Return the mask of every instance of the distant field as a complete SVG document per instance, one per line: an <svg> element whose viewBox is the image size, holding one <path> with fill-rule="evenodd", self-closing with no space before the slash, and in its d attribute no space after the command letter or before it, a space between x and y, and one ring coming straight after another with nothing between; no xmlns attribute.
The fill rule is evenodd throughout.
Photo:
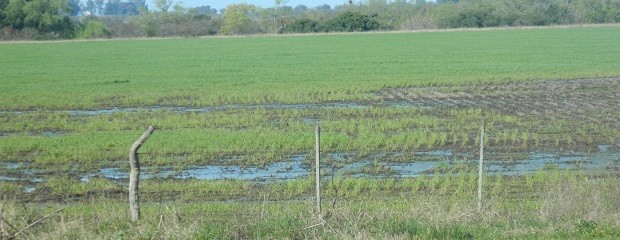
<svg viewBox="0 0 620 240"><path fill-rule="evenodd" d="M620 26L582 27L573 28L442 32L316 35L194 39L127 40L0 44L0 90L0 111L22 110L81 109L146 106L191 106L276 103L296 103L377 100L372 93L384 87L455 84L546 79L565 79L620 76L620 43Z"/></svg>

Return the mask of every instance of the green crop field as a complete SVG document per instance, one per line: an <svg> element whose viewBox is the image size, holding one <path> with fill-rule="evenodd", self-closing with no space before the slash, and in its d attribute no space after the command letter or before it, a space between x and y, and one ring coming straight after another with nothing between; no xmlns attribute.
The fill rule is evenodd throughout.
<svg viewBox="0 0 620 240"><path fill-rule="evenodd" d="M192 39L157 39L0 43L0 192L6 203L0 203L0 210L16 229L1 230L13 233L56 209L66 207L55 219L23 233L26 237L79 238L204 238L208 239L297 238L562 238L619 237L617 183L620 160L620 26L592 26L528 29L267 36ZM128 149L149 124L156 130L140 150L140 162L145 169L140 192L146 202L144 222L130 223L123 209L127 193ZM321 126L326 225L316 225L309 199L313 193L314 128ZM486 174L484 211L476 215L475 190L480 128L485 125L485 159L496 172ZM432 167L420 170L425 163Z"/></svg>
<svg viewBox="0 0 620 240"><path fill-rule="evenodd" d="M0 97L0 110L89 109L118 106L194 106L236 104L324 102L335 101L361 101L374 99L372 92L388 87L549 79L565 79L620 76L620 64L618 59L620 31L615 27L603 27L459 32L399 33L252 37L199 39L125 40L73 42L0 44L0 83L4 93Z"/></svg>

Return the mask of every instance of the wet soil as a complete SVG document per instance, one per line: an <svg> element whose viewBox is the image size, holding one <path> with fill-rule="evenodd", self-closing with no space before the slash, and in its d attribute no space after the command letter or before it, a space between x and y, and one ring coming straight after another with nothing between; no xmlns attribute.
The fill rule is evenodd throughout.
<svg viewBox="0 0 620 240"><path fill-rule="evenodd" d="M561 118L620 127L620 78L607 78L601 79L556 80L472 85L428 87L392 88L383 89L378 94L386 102L401 102L420 107L443 108L480 108L490 111L521 116L537 116L545 118Z"/></svg>
<svg viewBox="0 0 620 240"><path fill-rule="evenodd" d="M458 174L466 172L477 172L478 158L467 154L455 153L450 150L430 151L409 153L406 157L410 160L399 162L385 162L381 159L402 155L402 152L378 152L359 157L347 152L331 153L325 155L322 165L323 173L328 176L362 177L379 178L400 178L452 174ZM289 180L311 176L314 168L306 161L313 156L301 155L292 155L282 161L272 163L263 167L251 167L235 165L203 165L191 166L181 169L174 169L170 167L154 167L144 166L141 170L141 179L181 179L222 180L226 179L247 180L258 182L268 182ZM620 150L611 145L599 145L597 153L571 152L564 153L532 152L524 154L522 158L514 160L507 160L497 156L490 156L485 161L485 168L488 174L498 174L507 176L528 174L536 171L561 169L568 170L614 170L620 168ZM56 172L30 168L27 164L19 163L5 163L0 166L0 180L22 182L26 185L45 182L48 177L54 176ZM66 173L87 183L92 178L104 178L112 180L126 182L129 176L128 171L117 167L112 167L84 173ZM23 191L33 191L32 186L27 186Z"/></svg>

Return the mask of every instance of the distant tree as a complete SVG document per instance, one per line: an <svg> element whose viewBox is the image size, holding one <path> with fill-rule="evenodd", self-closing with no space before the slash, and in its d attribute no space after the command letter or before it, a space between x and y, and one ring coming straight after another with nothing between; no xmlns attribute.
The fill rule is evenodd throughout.
<svg viewBox="0 0 620 240"><path fill-rule="evenodd" d="M205 6L200 6L193 8L198 14L203 14L208 15L213 14L217 14L217 9L213 8L210 7L212 6L207 5Z"/></svg>
<svg viewBox="0 0 620 240"><path fill-rule="evenodd" d="M77 38L87 39L90 38L103 38L111 36L111 32L107 26L93 17L88 17L84 22L78 34L77 33Z"/></svg>
<svg viewBox="0 0 620 240"><path fill-rule="evenodd" d="M155 8L159 10L160 12L167 13L171 6L173 6L174 2L174 0L154 0Z"/></svg>
<svg viewBox="0 0 620 240"><path fill-rule="evenodd" d="M120 15L139 15L140 13L140 9L145 9L147 8L145 0L127 0L127 2L121 2L119 11L117 13Z"/></svg>
<svg viewBox="0 0 620 240"><path fill-rule="evenodd" d="M439 4L450 3L457 3L460 1L458 0L437 0L438 5Z"/></svg>
<svg viewBox="0 0 620 240"><path fill-rule="evenodd" d="M71 16L75 16L79 15L81 11L80 0L68 0L67 3L69 6L70 10L70 14Z"/></svg>
<svg viewBox="0 0 620 240"><path fill-rule="evenodd" d="M139 9L140 7L144 7L145 5L144 1L140 2L141 1L134 1L126 2L119 0L108 0L105 5L104 10L104 15L138 15L139 13Z"/></svg>
<svg viewBox="0 0 620 240"><path fill-rule="evenodd" d="M282 32L289 33L306 33L317 32L321 31L321 26L319 21L313 20L309 18L301 18L296 20L284 28Z"/></svg>
<svg viewBox="0 0 620 240"><path fill-rule="evenodd" d="M8 26L14 29L20 29L24 27L24 20L26 15L24 11L25 0L8 0L8 2L4 9L3 13L3 17L2 23L4 26Z"/></svg>
<svg viewBox="0 0 620 240"><path fill-rule="evenodd" d="M0 27L4 26L5 23L4 22L5 17L4 12L8 4L8 0L0 0Z"/></svg>
<svg viewBox="0 0 620 240"><path fill-rule="evenodd" d="M8 4L8 0L0 0L0 13L5 9Z"/></svg>
<svg viewBox="0 0 620 240"><path fill-rule="evenodd" d="M368 31L379 29L380 23L376 19L364 14L348 11L342 13L324 23L324 30L328 32L333 31L339 32Z"/></svg>
<svg viewBox="0 0 620 240"><path fill-rule="evenodd" d="M317 6L314 8L318 11L328 12L332 11L332 9L330 5L326 4L322 4L322 5Z"/></svg>
<svg viewBox="0 0 620 240"><path fill-rule="evenodd" d="M214 17L203 13L209 11L198 11L201 10L212 9L206 5L206 7L192 8L183 8L180 4L176 4L166 13L159 11L157 12L141 11L141 16L136 18L138 23L143 30L143 33L148 37L163 36L161 37L176 36L192 37L219 34L223 19Z"/></svg>
<svg viewBox="0 0 620 240"><path fill-rule="evenodd" d="M250 16L255 15L258 9L255 5L243 4L236 4L228 5L225 10L223 14L223 24L221 28L221 33L229 35L234 34L247 34L256 33L258 29L254 24Z"/></svg>
<svg viewBox="0 0 620 240"><path fill-rule="evenodd" d="M296 16L301 16L305 15L308 10L308 7L306 5L302 5L300 4L293 8L293 15Z"/></svg>
<svg viewBox="0 0 620 240"><path fill-rule="evenodd" d="M498 26L502 24L501 16L495 14L494 6L489 3L480 3L478 4L464 4L456 14L450 16L440 21L440 25L451 28L456 28L463 27L474 28L489 27Z"/></svg>
<svg viewBox="0 0 620 240"><path fill-rule="evenodd" d="M393 0L389 1L383 0L367 0L365 4L357 6L351 7L356 9L355 11L374 17L381 23L382 28L393 29L400 27L400 25L412 15L415 10L414 4L408 2L404 0Z"/></svg>
<svg viewBox="0 0 620 240"><path fill-rule="evenodd" d="M3 18L0 21L1 26L9 27L18 30L25 28L32 28L37 30L42 33L53 33L58 36L64 38L69 38L74 36L74 27L73 23L68 16L73 10L66 0L9 0L1 2L0 6L4 6L0 11Z"/></svg>
<svg viewBox="0 0 620 240"><path fill-rule="evenodd" d="M37 27L45 29L51 28L60 21L63 15L71 11L63 0L33 0L31 1L27 1L24 7L24 12L26 15L24 20L26 25L33 27Z"/></svg>
<svg viewBox="0 0 620 240"><path fill-rule="evenodd" d="M94 0L96 11L93 13L96 14L102 15L103 13L103 11L105 4L104 0Z"/></svg>
<svg viewBox="0 0 620 240"><path fill-rule="evenodd" d="M141 9L147 10L146 0L128 0L128 2L129 2L136 6L138 10L138 13L140 13Z"/></svg>
<svg viewBox="0 0 620 240"><path fill-rule="evenodd" d="M576 1L572 7L572 11L575 17L578 22L595 23L607 23L620 22L620 0L583 0L579 1Z"/></svg>
<svg viewBox="0 0 620 240"><path fill-rule="evenodd" d="M274 3L275 5L273 9L273 23L277 29L278 32L282 30L282 28L287 27L285 26L291 22L287 19L291 19L290 18L287 13L292 11L292 10L289 6L288 9L284 9L285 5L286 4L287 4L289 0L275 0Z"/></svg>
<svg viewBox="0 0 620 240"><path fill-rule="evenodd" d="M415 2L414 0L414 5L419 5L417 6L426 5L428 2L426 0L416 0Z"/></svg>
<svg viewBox="0 0 620 240"><path fill-rule="evenodd" d="M288 0L274 0L274 4L276 8L279 8L284 6L290 1Z"/></svg>
<svg viewBox="0 0 620 240"><path fill-rule="evenodd" d="M91 13L97 15L102 15L103 13L103 9L105 5L105 0L94 0L93 2L95 5L95 11Z"/></svg>
<svg viewBox="0 0 620 240"><path fill-rule="evenodd" d="M82 11L84 12L88 12L88 14L92 14L93 15L97 14L97 8L95 2L92 0L87 0L84 7L83 7Z"/></svg>

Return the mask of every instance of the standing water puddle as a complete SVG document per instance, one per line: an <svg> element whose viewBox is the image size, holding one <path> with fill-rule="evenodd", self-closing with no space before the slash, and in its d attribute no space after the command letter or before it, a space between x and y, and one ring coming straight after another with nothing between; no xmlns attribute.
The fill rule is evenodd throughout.
<svg viewBox="0 0 620 240"><path fill-rule="evenodd" d="M48 112L65 113L73 115L101 115L128 112L153 111L189 112L206 112L221 111L241 109L251 110L260 109L274 110L281 109L321 109L360 108L378 106L394 106L409 105L405 102L366 103L350 102L334 102L336 103L300 104L270 104L248 105L228 105L216 106L194 107L157 106L133 107L129 107L125 108L119 107L105 109L87 110L52 110ZM0 114L23 114L37 111L30 111L0 111Z"/></svg>
<svg viewBox="0 0 620 240"><path fill-rule="evenodd" d="M263 181L284 180L297 178L308 174L308 170L303 165L303 161L306 157L302 155L296 155L291 157L291 161L274 163L263 168L255 167L227 166L216 166L212 165L202 166L195 166L188 169L179 171L169 170L161 170L153 173L151 168L141 168L140 179L164 178L187 179L193 178L203 180L212 180L229 179L246 180ZM82 176L81 181L88 181L90 177L101 177L111 179L125 179L129 178L129 173L118 168L105 168L96 173L87 174Z"/></svg>
<svg viewBox="0 0 620 240"><path fill-rule="evenodd" d="M467 160L451 160L454 154L449 150L412 153L411 162L386 162L381 160L391 156L402 155L401 153L377 153L362 157L357 157L349 153L326 153L323 168L328 175L362 176L378 178L385 177L411 177L457 173L465 166L471 167L465 169L476 169L478 160L471 156L462 158ZM286 161L273 163L264 167L253 167L214 165L193 166L180 170L162 167L143 167L141 173L141 179L191 179L210 180L231 179L257 181L278 181L306 177L313 171L313 167L305 163L306 158L313 160L313 156L301 155L293 155ZM620 150L611 150L609 145L601 145L597 154L575 153L560 155L545 153L530 153L525 159L517 160L491 160L484 163L487 174L520 175L534 172L540 170L563 169L600 170L620 168ZM3 163L0 169L0 181L18 181L41 182L52 173L34 169L28 169L27 164L15 163ZM82 181L88 181L94 177L111 179L116 180L129 178L129 173L118 168L105 168L97 171L79 175ZM421 161L425 156L431 158Z"/></svg>

